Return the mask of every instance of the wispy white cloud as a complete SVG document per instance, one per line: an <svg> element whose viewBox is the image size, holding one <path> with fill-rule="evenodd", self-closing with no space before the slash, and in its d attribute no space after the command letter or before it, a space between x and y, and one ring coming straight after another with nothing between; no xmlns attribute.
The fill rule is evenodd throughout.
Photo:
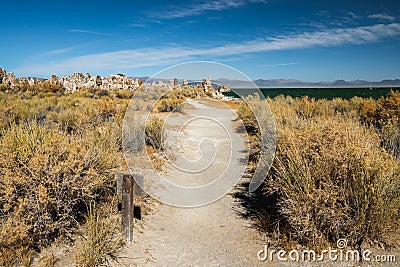
<svg viewBox="0 0 400 267"><path fill-rule="evenodd" d="M368 16L368 18L381 20L384 21L394 21L395 19L396 18L392 16L385 13L376 13L378 14L373 14Z"/></svg>
<svg viewBox="0 0 400 267"><path fill-rule="evenodd" d="M75 45L77 46L72 46L59 49L48 51L45 53L43 54L50 55L57 55L64 54L83 47L85 45Z"/></svg>
<svg viewBox="0 0 400 267"><path fill-rule="evenodd" d="M128 26L133 27L140 27L138 28L148 27L149 25L148 24L140 23L130 23L132 24L128 24Z"/></svg>
<svg viewBox="0 0 400 267"><path fill-rule="evenodd" d="M191 3L191 4L176 6L178 5L173 5L162 11L153 11L146 14L151 17L161 19L170 19L186 17L199 15L205 12L210 11L220 11L234 8L238 8L243 6L249 3L263 3L267 0L224 0L204 1L203 1Z"/></svg>
<svg viewBox="0 0 400 267"><path fill-rule="evenodd" d="M261 65L259 66L266 67L275 67L284 66L297 65L301 63L291 62L290 63L286 63L270 64Z"/></svg>
<svg viewBox="0 0 400 267"><path fill-rule="evenodd" d="M98 35L111 36L111 34L100 32L88 30L80 29L70 29L68 30L67 31L67 32L80 33L93 34Z"/></svg>
<svg viewBox="0 0 400 267"><path fill-rule="evenodd" d="M207 49L203 48L198 48L178 46L161 47L119 51L85 55L71 58L56 62L49 62L45 64L29 65L16 70L17 73L30 74L66 73L77 71L101 71L115 69L129 69L150 66L162 66L177 63L186 60L213 59L242 54L283 50L304 49L315 47L326 47L348 45L359 45L378 41L382 38L400 36L400 23L392 23L390 24L377 24L368 26L349 28L342 28L310 32L288 34L284 36L276 36L239 43L213 47Z"/></svg>
<svg viewBox="0 0 400 267"><path fill-rule="evenodd" d="M27 62L43 62L52 58L58 58L65 57L69 52L77 50L87 45L85 44L80 44L82 45L78 45L61 48L47 51L38 53L30 56L26 58Z"/></svg>
<svg viewBox="0 0 400 267"><path fill-rule="evenodd" d="M356 19L360 18L360 16L351 11L350 11L346 13L348 14L347 15L351 17L352 19Z"/></svg>

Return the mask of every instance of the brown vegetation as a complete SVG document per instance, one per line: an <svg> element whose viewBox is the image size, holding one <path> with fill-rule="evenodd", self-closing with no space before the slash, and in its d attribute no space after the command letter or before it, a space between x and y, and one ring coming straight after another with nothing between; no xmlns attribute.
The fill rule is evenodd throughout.
<svg viewBox="0 0 400 267"><path fill-rule="evenodd" d="M113 174L120 168L122 159L120 127L127 104L126 100L113 99L109 97L95 99L91 98L85 93L75 93L62 96L54 95L32 95L28 93L11 95L0 92L0 174L0 266L29 265L36 253L53 242L61 239L73 240L77 227L86 221L89 203L106 203L114 193L115 189Z"/></svg>
<svg viewBox="0 0 400 267"><path fill-rule="evenodd" d="M121 251L124 244L124 240L119 230L120 221L117 216L112 215L116 213L115 209L116 205L113 201L111 201L100 208L98 208L94 202L89 206L89 214L86 220L86 224L81 234L81 238L77 242L75 248L75 261L78 266L89 267L109 265L110 261L117 261L118 255Z"/></svg>
<svg viewBox="0 0 400 267"><path fill-rule="evenodd" d="M350 246L375 245L386 248L397 244L400 201L399 126L398 121L400 109L400 93L391 92L388 96L378 100L355 98L348 100L338 99L330 100L316 100L305 97L298 99L280 96L268 100L274 114L277 130L277 148L275 160L271 171L260 190L253 195L266 205L261 207L259 216L263 230L285 240L316 247L336 242L337 238L347 238ZM254 116L244 102L237 111L243 120L244 124L251 134L257 135L258 126L254 121Z"/></svg>
<svg viewBox="0 0 400 267"><path fill-rule="evenodd" d="M116 226L115 211L104 204L114 198L115 184L113 174L122 166L122 152L121 123L132 93L118 90L106 92L88 91L63 94L49 83L48 87L13 94L0 92L0 266L29 265L42 249L59 240L75 240L77 232L81 234L76 245L76 263L86 266L97 266L115 258L121 245ZM388 96L375 100L355 97L350 100L336 99L330 101L305 98L297 99L281 96L267 100L272 108L277 126L278 142L276 157L273 167L263 186L255 195L262 198L264 203L269 203L260 212L261 224L264 230L279 237L306 245L320 245L334 242L338 238L347 238L351 246L371 244L387 247L395 244L398 232L400 200L400 127L400 92L391 92ZM163 164L156 155L164 150L162 142L164 119L154 116L145 124L135 123L135 131L145 133L145 140L131 139L133 152L139 153L146 145L160 169ZM187 97L205 97L202 88L173 90L160 100L155 107L159 112L175 110ZM254 152L260 142L259 129L248 106L242 102L238 110L246 128L252 136ZM149 103L159 97L155 91L148 96L135 96L137 100L133 108L150 110ZM257 99L253 98L255 112L263 113ZM54 264L57 260L50 255L44 260ZM258 158L256 152L249 158L255 162Z"/></svg>
<svg viewBox="0 0 400 267"><path fill-rule="evenodd" d="M184 88L179 88L171 90L162 95L162 97L157 101L156 106L155 104L156 108L159 112L181 112L181 104L184 103L187 98L197 98L206 96L206 95L201 87L192 87L188 88L182 87Z"/></svg>

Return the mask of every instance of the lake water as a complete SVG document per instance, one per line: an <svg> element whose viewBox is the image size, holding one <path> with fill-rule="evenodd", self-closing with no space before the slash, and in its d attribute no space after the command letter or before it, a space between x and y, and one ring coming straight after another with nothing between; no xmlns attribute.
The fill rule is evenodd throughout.
<svg viewBox="0 0 400 267"><path fill-rule="evenodd" d="M392 90L396 91L400 91L400 87L381 87L377 88L313 88L260 88L265 97L273 98L279 95L298 97L307 96L311 98L320 99L324 98L329 99L338 98L349 99L355 96L366 98L373 97L371 98L377 99L388 94ZM232 89L235 91L237 90L239 95L249 95L253 94L257 91L253 89ZM224 95L234 97L238 97L238 95L232 91L224 93Z"/></svg>

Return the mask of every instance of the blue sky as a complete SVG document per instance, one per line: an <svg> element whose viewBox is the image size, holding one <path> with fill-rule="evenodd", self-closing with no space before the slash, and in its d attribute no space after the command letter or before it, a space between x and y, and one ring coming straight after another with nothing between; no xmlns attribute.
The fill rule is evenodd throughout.
<svg viewBox="0 0 400 267"><path fill-rule="evenodd" d="M15 72L16 76L27 76L48 77L52 74L60 75L78 72L107 75L114 73L124 73L130 76L150 76L166 67L183 62L197 60L215 61L229 65L241 71L253 79L297 79L311 81L353 80L357 79L376 80L400 78L400 1L346 1L244 0L182 1L138 1L96 1L55 0L49 1L2 1L2 16L0 30L0 67Z"/></svg>

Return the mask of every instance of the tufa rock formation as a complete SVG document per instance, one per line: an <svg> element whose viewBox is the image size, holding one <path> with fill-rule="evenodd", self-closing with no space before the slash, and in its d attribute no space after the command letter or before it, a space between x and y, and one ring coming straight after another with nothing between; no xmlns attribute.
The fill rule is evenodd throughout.
<svg viewBox="0 0 400 267"><path fill-rule="evenodd" d="M62 85L65 91L78 91L83 88L93 88L101 90L120 89L133 90L138 88L142 82L136 78L129 78L122 74L111 75L107 77L103 77L99 75L92 76L89 72L84 75L81 73L73 73L68 78L64 75L60 78L54 75L49 79L47 81L52 84L57 85ZM13 72L7 73L5 69L0 68L0 85L4 85L9 87L12 89L20 85L26 84L26 83L30 85L39 84L47 80L32 78L16 78Z"/></svg>

